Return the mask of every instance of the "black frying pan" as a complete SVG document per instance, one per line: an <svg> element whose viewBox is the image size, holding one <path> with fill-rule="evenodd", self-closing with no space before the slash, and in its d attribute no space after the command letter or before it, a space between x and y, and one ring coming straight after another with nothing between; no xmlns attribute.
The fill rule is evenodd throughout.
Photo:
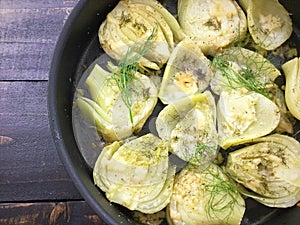
<svg viewBox="0 0 300 225"><path fill-rule="evenodd" d="M137 224L133 221L131 212L117 205L111 204L104 195L94 184L92 177L92 171L90 165L86 161L79 149L74 136L72 124L72 103L76 86L85 70L97 57L103 53L99 46L97 35L98 29L101 23L105 18L108 12L117 4L118 0L80 0L67 20L59 39L54 54L49 79L48 98L49 119L54 141L62 161L65 166L75 185L83 197L97 214L109 225L120 225ZM286 209L276 209L266 207L250 199L247 199L247 209L242 224L245 225L255 225L259 224L274 225L295 225L300 224L300 208L294 207ZM281 0L281 2L291 14L295 28L293 36L299 52L300 52L300 18L300 3L296 0ZM175 13L177 0L166 0L161 2L163 2L171 12Z"/></svg>

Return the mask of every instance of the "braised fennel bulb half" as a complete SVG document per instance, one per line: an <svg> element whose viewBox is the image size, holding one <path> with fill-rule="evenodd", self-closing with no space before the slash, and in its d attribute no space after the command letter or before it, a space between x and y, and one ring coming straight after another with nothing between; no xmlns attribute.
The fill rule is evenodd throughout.
<svg viewBox="0 0 300 225"><path fill-rule="evenodd" d="M285 95L285 100L288 108L292 115L299 120L300 120L300 58L297 57L287 62L282 65L282 68L284 72L286 80Z"/></svg>
<svg viewBox="0 0 300 225"><path fill-rule="evenodd" d="M121 59L129 49L135 50L134 47L137 43L142 43L150 36L154 29L157 29L153 36L151 50L149 51L139 59L140 67L158 70L165 64L169 57L170 53L174 47L175 40L180 40L184 37L180 27L175 18L158 2L154 0L148 0L144 1L138 0L121 0L113 10L107 15L106 19L100 26L98 35L100 43L104 51L111 57L117 60Z"/></svg>
<svg viewBox="0 0 300 225"><path fill-rule="evenodd" d="M91 97L91 98L80 96L75 100L83 116L89 121L94 124L102 137L108 142L124 139L141 130L146 120L151 114L157 102L157 95L158 91L154 82L148 77L136 71L130 71L132 77L128 78L124 78L124 76L128 71L124 74L119 71L109 72L96 64L94 68L86 79L86 84ZM120 84L123 78L123 82L127 82L126 87L120 88ZM130 82L125 80L126 79L131 79Z"/></svg>
<svg viewBox="0 0 300 225"><path fill-rule="evenodd" d="M167 219L170 225L232 225L239 225L243 217L245 210L245 203L234 182L224 173L220 167L212 163L206 170L198 170L194 166L190 165L182 169L180 173L175 176L174 187L170 202L167 208Z"/></svg>
<svg viewBox="0 0 300 225"><path fill-rule="evenodd" d="M217 106L217 119L219 139L219 145L224 149L241 144L255 138L269 134L277 128L281 120L281 115L285 116L284 105L281 110L279 109L280 103L276 104L271 100L270 89L276 89L275 79L280 75L280 71L269 61L261 55L253 51L240 47L230 47L221 52L214 57L212 61L212 65L215 71L215 75L210 84L211 88L215 94L219 95ZM281 127L285 124L283 120ZM272 95L274 100L276 95ZM286 124L287 128L291 128Z"/></svg>
<svg viewBox="0 0 300 225"><path fill-rule="evenodd" d="M175 167L169 165L168 150L168 144L152 134L149 134L124 142L117 141L103 148L97 160L93 171L93 175L95 183L101 190L105 192L106 196L110 201L124 206L131 210L137 210L144 213L154 213L160 211L169 203L173 188L173 184L175 173Z"/></svg>
<svg viewBox="0 0 300 225"><path fill-rule="evenodd" d="M211 68L210 62L202 52L199 42L188 38L186 38L178 44L172 52L165 68L161 85L159 91L158 95L160 99L165 105L183 98L202 92L208 87L213 75Z"/></svg>
<svg viewBox="0 0 300 225"><path fill-rule="evenodd" d="M273 134L265 137L254 139L253 142L249 143L250 145L235 151L229 153L225 170L235 181L241 184L240 190L243 195L253 198L259 202L270 207L276 207L281 208L290 207L296 204L300 199L300 143L292 137L285 135Z"/></svg>
<svg viewBox="0 0 300 225"><path fill-rule="evenodd" d="M239 2L245 11L246 12L249 32L256 44L263 48L267 50L273 50L281 45L291 36L293 28L291 19L287 10L280 4L278 0L239 0Z"/></svg>
<svg viewBox="0 0 300 225"><path fill-rule="evenodd" d="M276 78L280 75L280 71L268 60L264 57L258 53L248 49L241 47L230 47L222 51L215 56L212 61L212 65L215 70L215 75L210 84L212 89L216 94L220 94L221 90L234 89L246 89L250 91L254 91L259 93L268 97L267 90L269 86L273 86Z"/></svg>
<svg viewBox="0 0 300 225"><path fill-rule="evenodd" d="M247 28L247 23L245 14L238 4L233 0L178 0L178 20L181 27L186 34L188 36L198 40L201 44L202 51L206 54L213 55L221 49L221 48L226 47L238 38L242 38L246 34Z"/></svg>
<svg viewBox="0 0 300 225"><path fill-rule="evenodd" d="M224 149L250 141L255 138L261 137L270 133L278 126L280 119L280 111L276 104L269 99L259 93L242 90L232 90L221 92L219 100L217 104L218 131L219 137L219 145Z"/></svg>
<svg viewBox="0 0 300 225"><path fill-rule="evenodd" d="M199 166L205 167L215 159L218 149L218 145L216 125L216 107L214 99L210 91L205 91L204 93L191 96L168 105L160 112L156 120L156 129L160 138L169 142L171 147L170 151L182 159L189 162L197 156L203 160L194 161L195 164L202 164Z"/></svg>

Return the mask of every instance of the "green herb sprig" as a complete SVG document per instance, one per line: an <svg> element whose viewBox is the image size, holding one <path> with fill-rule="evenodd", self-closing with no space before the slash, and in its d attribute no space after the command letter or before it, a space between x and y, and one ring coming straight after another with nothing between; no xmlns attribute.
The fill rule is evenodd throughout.
<svg viewBox="0 0 300 225"><path fill-rule="evenodd" d="M197 146L192 157L190 158L189 163L190 163L197 166L198 167L204 168L210 165L215 158L216 154L216 150L215 147L206 145L207 144L201 144Z"/></svg>
<svg viewBox="0 0 300 225"><path fill-rule="evenodd" d="M187 169L191 170L195 170L197 172L203 173L207 181L204 185L204 189L205 188L209 194L208 202L206 207L206 211L207 215L211 218L216 217L221 214L225 217L221 219L226 219L230 217L234 211L234 207L238 204L238 199L240 194L234 182L230 179L226 179L225 180L226 176L218 166L213 164L214 157L210 157L215 155L216 151L214 147L204 144L200 144L195 150L194 154L189 161Z"/></svg>
<svg viewBox="0 0 300 225"><path fill-rule="evenodd" d="M215 217L219 215L216 214L221 212L225 219L230 217L232 214L236 205L239 204L238 201L240 194L234 182L233 181L222 178L223 175L219 168L218 168L216 172L208 168L205 172L211 181L205 184L205 188L209 191L210 195L206 210L208 215L211 217Z"/></svg>
<svg viewBox="0 0 300 225"><path fill-rule="evenodd" d="M263 95L268 98L270 98L267 89L267 84L260 81L258 78L260 74L268 72L264 61L258 57L252 56L248 58L243 66L238 65L239 69L233 67L233 62L240 62L242 59L248 57L243 54L241 47L234 47L231 49L226 49L223 53L216 55L212 61L213 67L220 71L227 80L227 84L230 88L234 89L241 88L245 88L248 90L256 92Z"/></svg>
<svg viewBox="0 0 300 225"><path fill-rule="evenodd" d="M119 60L117 68L113 74L112 73L112 78L117 86L120 92L122 99L129 111L130 122L133 124L132 101L132 95L131 91L129 87L135 77L135 75L139 68L139 61L147 52L151 47L153 43L152 41L157 31L157 27L155 26L151 34L142 45L137 43L133 46L129 48L125 55Z"/></svg>
<svg viewBox="0 0 300 225"><path fill-rule="evenodd" d="M235 183L223 173L221 168L216 165L212 163L203 170L199 169L196 165L190 164L187 165L186 169L193 171L197 173L201 173L204 178L205 182L203 183L203 187L207 196L207 203L205 207L205 211L208 218L216 218L224 220L228 219L234 212L235 208L240 203L239 201L241 197L240 193Z"/></svg>

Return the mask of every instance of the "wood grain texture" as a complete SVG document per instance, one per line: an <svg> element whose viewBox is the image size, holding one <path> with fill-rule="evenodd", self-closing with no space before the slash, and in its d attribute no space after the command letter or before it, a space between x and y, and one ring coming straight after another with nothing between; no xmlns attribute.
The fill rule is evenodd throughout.
<svg viewBox="0 0 300 225"><path fill-rule="evenodd" d="M1 156L0 161L0 197L1 201L20 201L37 200L60 199L81 199L81 197L73 185L70 179L66 173L53 144L48 123L47 106L47 82L0 82L0 93L2 93L0 99L0 136L12 138L11 141L0 145Z"/></svg>
<svg viewBox="0 0 300 225"><path fill-rule="evenodd" d="M49 72L52 56L55 46L57 40L65 22L68 16L77 2L78 1L28 1L19 1L1 0L0 15L0 80L47 80Z"/></svg>
<svg viewBox="0 0 300 225"><path fill-rule="evenodd" d="M47 101L47 83L53 51L57 40L65 22L78 0L0 0L0 191L0 224L7 225L23 224L30 225L41 224L50 225L71 224L104 225L103 221L96 215L84 201L66 172L60 160L53 143L48 122Z"/></svg>
<svg viewBox="0 0 300 225"><path fill-rule="evenodd" d="M74 7L74 5L80 0L1 0L0 3L0 8L13 9L26 9L45 8L53 8Z"/></svg>
<svg viewBox="0 0 300 225"><path fill-rule="evenodd" d="M7 204L0 204L0 225L14 225L18 224L27 225L64 225L68 224L93 225L106 225L90 208L84 201L80 201L72 202L61 202L53 203L55 202L43 203L29 203Z"/></svg>

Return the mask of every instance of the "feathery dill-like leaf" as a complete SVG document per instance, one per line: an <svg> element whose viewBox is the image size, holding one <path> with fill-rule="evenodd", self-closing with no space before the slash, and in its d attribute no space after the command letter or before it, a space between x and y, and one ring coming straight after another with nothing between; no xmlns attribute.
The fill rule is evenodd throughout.
<svg viewBox="0 0 300 225"><path fill-rule="evenodd" d="M261 94L269 98L267 90L267 84L258 79L263 74L267 73L268 68L266 65L266 61L259 57L254 54L252 56L244 55L243 51L242 51L241 47L234 47L234 48L226 50L213 58L212 64L215 68L221 72L223 76L227 79L227 86L232 89L241 88L245 88L248 90L256 92ZM243 65L238 64L244 60ZM236 63L236 65L233 64Z"/></svg>
<svg viewBox="0 0 300 225"><path fill-rule="evenodd" d="M240 194L235 184L229 179L225 179L225 177L222 173L221 169L217 168L216 170L209 168L205 171L206 175L206 178L211 180L205 184L205 188L209 191L210 195L206 209L208 216L213 217L217 217L220 212L225 219L230 217L232 214L236 205L238 204L238 200L240 196Z"/></svg>
<svg viewBox="0 0 300 225"><path fill-rule="evenodd" d="M116 71L113 73L112 78L115 82L120 92L122 99L129 111L129 115L131 123L133 124L132 104L132 100L131 91L129 88L129 86L135 77L135 75L139 68L139 61L147 52L151 47L153 43L152 41L157 31L157 27L154 27L152 33L142 45L138 43L128 49L126 53L119 61Z"/></svg>

